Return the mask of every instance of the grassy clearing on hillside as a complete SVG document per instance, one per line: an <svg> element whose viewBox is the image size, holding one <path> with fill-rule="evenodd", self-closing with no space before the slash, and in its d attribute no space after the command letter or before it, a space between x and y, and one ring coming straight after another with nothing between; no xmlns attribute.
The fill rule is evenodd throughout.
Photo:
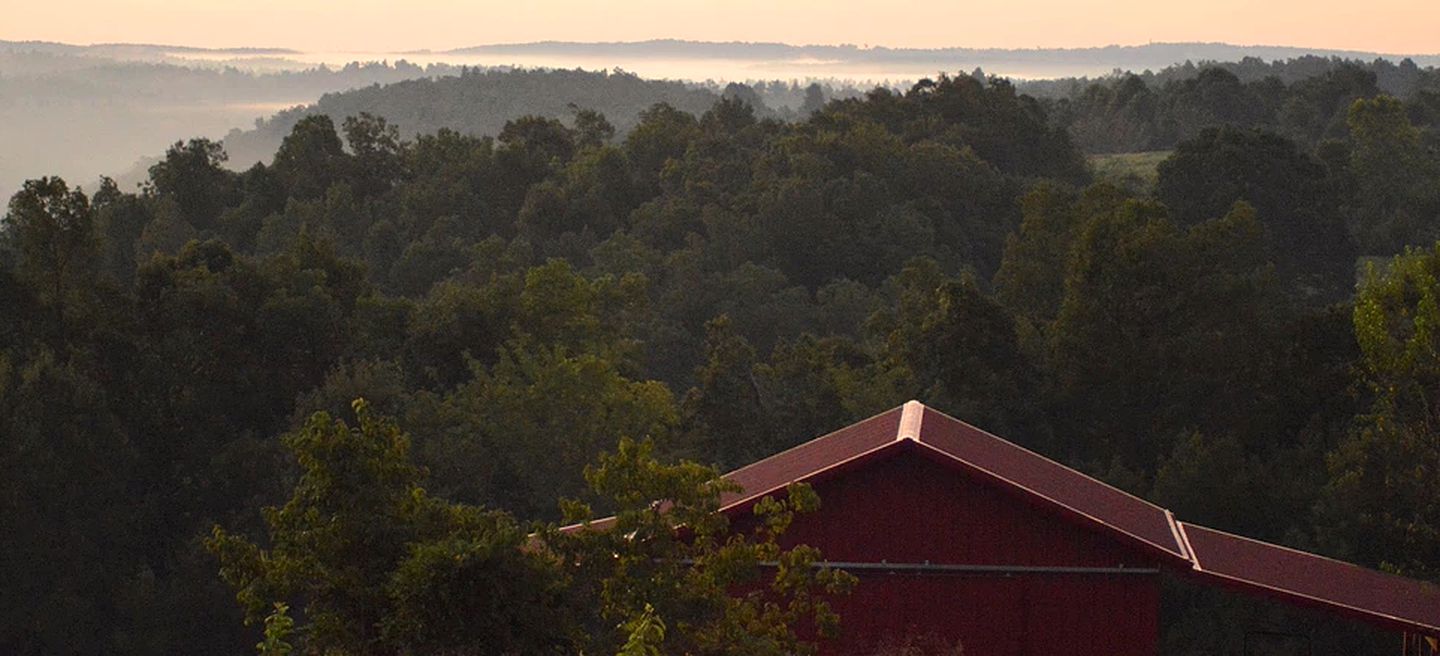
<svg viewBox="0 0 1440 656"><path fill-rule="evenodd" d="M1090 155L1087 159L1098 181L1107 181L1134 192L1142 193L1149 192L1156 182L1158 165L1171 155L1171 150L1110 154Z"/></svg>

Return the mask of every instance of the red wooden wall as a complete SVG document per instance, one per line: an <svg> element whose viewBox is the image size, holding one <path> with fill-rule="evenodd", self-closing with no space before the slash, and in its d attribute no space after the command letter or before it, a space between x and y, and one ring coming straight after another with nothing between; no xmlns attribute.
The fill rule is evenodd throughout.
<svg viewBox="0 0 1440 656"><path fill-rule="evenodd" d="M821 511L797 518L784 541L818 547L828 561L984 565L1154 568L1155 559L1057 510L925 455L918 447L878 461L870 462L814 484L823 504ZM842 617L842 639L825 646L824 654L869 654L877 643L909 636L930 635L961 642L967 655L997 656L1055 654L1154 655L1158 649L1159 575L1023 573L1015 574L896 573L857 571L860 583L852 594L831 601ZM737 529L745 530L749 520L737 518Z"/></svg>

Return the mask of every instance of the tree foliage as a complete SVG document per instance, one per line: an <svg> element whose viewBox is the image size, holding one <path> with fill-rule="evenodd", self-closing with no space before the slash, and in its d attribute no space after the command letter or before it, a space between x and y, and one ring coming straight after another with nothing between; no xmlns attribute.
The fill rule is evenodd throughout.
<svg viewBox="0 0 1440 656"><path fill-rule="evenodd" d="M1362 560L1381 563L1404 574L1433 579L1440 578L1435 566L1440 535L1440 496L1435 493L1435 473L1440 465L1440 428L1436 422L1440 368L1436 347L1440 309L1440 251L1415 249L1395 259L1386 271L1372 269L1355 303L1353 328L1362 353L1360 365L1371 402L1369 412L1359 417L1351 434L1329 457L1333 476L1326 499L1333 532Z"/></svg>

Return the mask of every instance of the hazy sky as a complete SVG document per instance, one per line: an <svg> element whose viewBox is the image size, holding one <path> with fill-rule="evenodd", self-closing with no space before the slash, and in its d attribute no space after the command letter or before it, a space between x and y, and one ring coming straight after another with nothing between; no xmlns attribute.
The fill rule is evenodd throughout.
<svg viewBox="0 0 1440 656"><path fill-rule="evenodd" d="M378 52L542 40L608 41L668 38L930 47L1069 47L1173 41L1222 41L1245 45L1289 45L1412 54L1440 53L1440 0L1103 0L994 0L983 2L943 0L826 1L812 0L467 0L347 0L50 0L14 3L0 13L0 39L77 42L143 42L205 46L276 46L310 50Z"/></svg>

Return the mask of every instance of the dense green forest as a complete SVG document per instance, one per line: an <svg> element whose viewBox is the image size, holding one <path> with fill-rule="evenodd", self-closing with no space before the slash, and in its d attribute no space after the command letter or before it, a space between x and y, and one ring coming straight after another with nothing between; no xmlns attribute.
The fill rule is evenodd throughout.
<svg viewBox="0 0 1440 656"><path fill-rule="evenodd" d="M594 108L569 107L565 119L516 116L489 138L442 127L411 139L379 114L296 116L272 161L232 173L223 146L202 138L174 144L133 194L108 181L88 193L55 177L34 178L8 202L0 256L0 412L0 653L97 653L282 653L289 642L305 653L787 653L803 648L792 627L833 621L815 595L850 583L828 571L765 582L787 605L725 595L757 561L783 560L792 574L817 553L777 551L774 534L816 501L799 492L767 509L766 531L737 544L714 539L715 471L751 461L914 398L1170 507L1187 520L1440 581L1440 435L1432 424L1440 371L1440 176L1435 95L1381 93L1374 72L1346 65L1303 80L1245 82L1221 67L1156 87L1137 77L1096 84L1077 101L1037 100L1005 80L960 74L830 102L801 121L774 120L739 92L702 107L653 104L623 131ZM1123 150L1170 148L1151 184L1123 186L1098 179L1083 155L1098 142ZM1223 608L1182 622L1166 638L1166 653L1202 653L1227 619ZM554 533L554 523L616 512L626 530L576 537ZM646 503L670 497L699 539L676 543ZM491 608L498 589L527 601Z"/></svg>
<svg viewBox="0 0 1440 656"><path fill-rule="evenodd" d="M1316 57L1305 57L1281 62L1266 62L1253 58L1234 63L1185 64L1169 67L1157 73L1118 73L1103 80L1042 81L1024 84L1024 90L1046 99L1052 120L1072 133L1078 146L1090 153L1168 150L1210 126L1222 124L1263 129L1280 134L1312 149L1326 139L1344 139L1349 109L1354 100L1384 94L1406 100L1412 123L1432 130L1440 125L1440 69L1419 67L1412 60L1360 62Z"/></svg>

